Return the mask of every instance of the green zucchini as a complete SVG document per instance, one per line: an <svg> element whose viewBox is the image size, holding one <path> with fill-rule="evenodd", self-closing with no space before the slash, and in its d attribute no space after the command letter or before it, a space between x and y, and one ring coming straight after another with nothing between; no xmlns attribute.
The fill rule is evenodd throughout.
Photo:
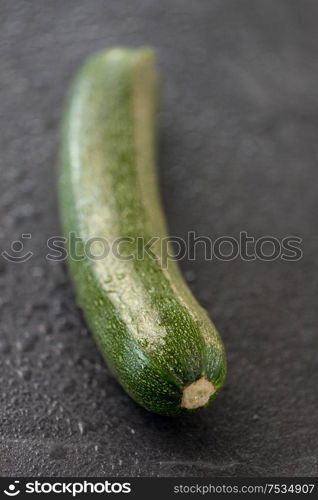
<svg viewBox="0 0 318 500"><path fill-rule="evenodd" d="M148 48L137 49L115 48L93 55L83 66L75 80L70 92L62 122L59 161L59 194L61 218L67 242L68 262L78 302L101 351L114 375L130 396L148 410L165 415L182 415L207 405L215 396L225 380L226 364L223 345L215 327L204 310L195 300L182 277L175 261L166 257L170 246L163 245L167 232L159 195L155 167L157 98L158 94L158 78L154 52ZM144 255L140 255L140 241L149 242L153 236L160 237ZM72 234L79 238L75 246Z"/></svg>

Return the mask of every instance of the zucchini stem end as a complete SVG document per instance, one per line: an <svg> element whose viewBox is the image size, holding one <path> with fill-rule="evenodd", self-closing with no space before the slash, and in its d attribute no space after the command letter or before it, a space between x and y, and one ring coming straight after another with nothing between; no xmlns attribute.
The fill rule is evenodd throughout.
<svg viewBox="0 0 318 500"><path fill-rule="evenodd" d="M211 397L216 391L214 385L203 376L183 389L182 399L181 403L181 407L191 410L199 408L206 405Z"/></svg>

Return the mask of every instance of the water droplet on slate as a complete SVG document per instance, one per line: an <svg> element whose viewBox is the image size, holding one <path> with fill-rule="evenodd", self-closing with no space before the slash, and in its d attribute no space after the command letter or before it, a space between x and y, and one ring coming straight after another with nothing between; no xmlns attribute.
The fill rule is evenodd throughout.
<svg viewBox="0 0 318 500"><path fill-rule="evenodd" d="M35 266L34 268L33 266L32 272L32 276L36 278L41 278L44 274L44 270L43 268L39 266Z"/></svg>
<svg viewBox="0 0 318 500"><path fill-rule="evenodd" d="M66 450L62 445L58 444L53 444L49 452L50 458L59 460L60 459L65 459L67 455L67 451Z"/></svg>
<svg viewBox="0 0 318 500"><path fill-rule="evenodd" d="M10 352L11 348L10 344L5 340L0 340L0 353L3 354L8 354Z"/></svg>
<svg viewBox="0 0 318 500"><path fill-rule="evenodd" d="M194 271L188 270L190 271L186 271L185 274L186 281L189 283L194 282L196 278L196 273L195 275Z"/></svg>
<svg viewBox="0 0 318 500"><path fill-rule="evenodd" d="M85 426L84 422L80 421L78 423L78 427L81 435L85 435L84 434L86 431L86 424Z"/></svg>
<svg viewBox="0 0 318 500"><path fill-rule="evenodd" d="M37 341L37 336L35 335L31 335L33 336L26 336L26 338L17 341L15 345L16 345L17 350L20 352L26 352L31 351L34 347Z"/></svg>
<svg viewBox="0 0 318 500"><path fill-rule="evenodd" d="M26 368L21 368L17 370L17 373L20 378L26 381L30 380L31 376L31 372L30 369Z"/></svg>

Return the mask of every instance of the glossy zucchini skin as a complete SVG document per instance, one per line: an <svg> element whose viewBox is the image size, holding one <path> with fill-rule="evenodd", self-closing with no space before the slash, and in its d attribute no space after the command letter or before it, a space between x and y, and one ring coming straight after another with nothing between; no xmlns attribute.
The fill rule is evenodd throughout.
<svg viewBox="0 0 318 500"><path fill-rule="evenodd" d="M184 388L203 377L213 384L214 392L204 406L217 394L225 379L226 365L223 345L215 327L204 310L195 300L183 279L175 262L164 258L165 254L158 242L151 247L152 254L145 253L140 259L140 238L147 242L154 236L165 237L167 233L158 190L155 167L158 78L154 52L150 49L115 48L97 54L88 59L77 76L69 94L61 128L58 183L61 216L69 254L75 251L70 232L80 239L76 245L77 257L69 256L68 262L78 302L101 351L117 380L132 398L150 411L171 416L186 414L195 410L181 405ZM98 255L107 250L105 240L110 245L120 241L115 255L112 249L102 258L92 258L92 247L98 246ZM88 249L87 243L92 238L102 238L95 243Z"/></svg>

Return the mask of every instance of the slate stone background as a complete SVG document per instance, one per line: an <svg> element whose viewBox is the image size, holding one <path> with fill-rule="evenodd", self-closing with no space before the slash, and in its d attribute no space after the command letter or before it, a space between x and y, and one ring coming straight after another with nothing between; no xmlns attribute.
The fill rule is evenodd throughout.
<svg viewBox="0 0 318 500"><path fill-rule="evenodd" d="M183 0L39 1L1 0L0 20L0 162L0 235L1 249L9 251L11 242L30 232L32 239L23 239L25 249L35 254L26 264L13 264L0 259L0 389L0 475L53 475L210 476L318 475L317 274L318 46L318 3L314 0ZM208 410L184 419L171 419L149 414L132 402L110 376L76 305L64 264L45 261L47 238L60 233L55 188L55 172L58 124L66 90L81 61L92 51L119 44L132 46L151 45L159 49L163 86L160 140L160 181L171 234L184 237L192 230L215 238L224 234L236 237L243 229L253 236L272 235L280 239L291 234L302 237L303 258L297 262L204 261L202 251L195 262L183 261L182 267L198 300L206 307L222 333L228 355L229 376L223 392Z"/></svg>

